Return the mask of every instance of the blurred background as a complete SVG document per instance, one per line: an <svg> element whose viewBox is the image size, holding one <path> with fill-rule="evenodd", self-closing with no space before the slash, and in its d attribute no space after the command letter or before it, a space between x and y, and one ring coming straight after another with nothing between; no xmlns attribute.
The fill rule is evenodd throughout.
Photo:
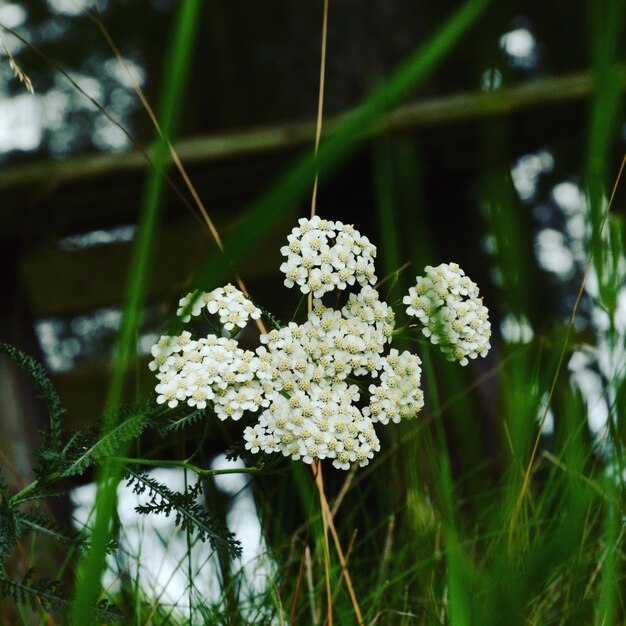
<svg viewBox="0 0 626 626"><path fill-rule="evenodd" d="M583 186L590 144L589 120L593 99L593 4L509 0L492 4L474 27L412 95L389 112L382 128L321 183L317 204L320 215L351 222L380 247L378 275L383 276L412 261L401 280L407 287L426 264L457 261L480 286L492 314L494 350L485 362L473 362L464 375L469 382L489 371L510 348L542 339L551 347L550 329L563 327L570 315L587 262L588 207ZM148 165L138 146L147 147L155 131L132 85L138 84L152 105L157 106L175 2L168 0L34 0L19 3L0 0L0 251L3 271L0 337L44 361L67 408L67 429L92 427L102 411L129 263ZM174 145L208 211L222 233L233 232L245 219L245 209L303 154L313 151L318 94L322 2L207 0L203 5L188 94ZM330 0L324 113L326 125L358 104L436 31L461 4L447 0L436 3L411 0ZM190 212L188 194L179 175L171 168L171 181L184 198L168 187L158 234L139 349L144 358L129 393L150 392L155 382L146 367L148 353L214 245L205 226ZM593 302L599 287L592 274L575 320L575 349L566 362L570 383L578 389L588 410L588 437L604 435L611 406L603 385L623 371L624 343L600 341L609 326L605 312ZM47 418L27 383L4 356L0 362L0 447L24 482L29 479L32 453ZM308 214L308 201L287 210L275 232L237 268L256 301L287 319L298 300L281 286L279 247L298 217ZM463 448L468 436L479 441L475 455L455 462L460 475L475 463L486 463L488 474L498 473L500 432L496 424L498 390L512 383L505 373L478 389L480 423L454 430L454 416L449 423L452 450ZM626 143L622 104L609 133L606 181L614 180ZM626 327L626 291L618 282L616 291L621 338ZM624 192L619 189L612 208L616 221L624 217ZM11 59L32 82L32 93L18 80ZM225 445L218 437L207 454L212 459ZM624 67L615 80L620 92L626 83ZM551 413L544 427L549 438L554 427Z"/></svg>

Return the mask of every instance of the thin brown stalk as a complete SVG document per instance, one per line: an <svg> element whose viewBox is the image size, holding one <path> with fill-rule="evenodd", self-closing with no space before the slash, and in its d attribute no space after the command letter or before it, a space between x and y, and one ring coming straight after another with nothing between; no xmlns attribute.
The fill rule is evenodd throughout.
<svg viewBox="0 0 626 626"><path fill-rule="evenodd" d="M168 138L163 137L162 130L154 110L149 102L122 54L114 42L102 20L98 17L94 15L90 15L90 17L98 27L102 35L129 77L134 90L159 136L166 141L173 161L182 177L205 221L219 249L223 252L223 246L220 235L215 226L198 194L174 148Z"/></svg>
<svg viewBox="0 0 626 626"><path fill-rule="evenodd" d="M198 209L219 251L224 252L224 247L220 234L209 214L174 147L168 138L164 138L156 115L145 94L130 69L119 49L114 42L102 20L94 14L91 18L98 27L103 36L130 79L133 89L143 106L159 136L166 141L173 162L182 178ZM235 277L240 290L249 297L249 292L238 272ZM267 329L262 319L254 320L261 333L267 333Z"/></svg>
<svg viewBox="0 0 626 626"><path fill-rule="evenodd" d="M333 519L336 514L347 493L350 489L353 481L356 474L356 466L353 466L349 472L336 498L335 498L331 512Z"/></svg>
<svg viewBox="0 0 626 626"><path fill-rule="evenodd" d="M324 493L321 462L316 459L313 463L312 468L321 504L324 540L324 561L325 577L328 611L327 622L329 626L333 625L332 598L330 582L330 554L328 538L329 522L332 526L332 516L327 515L324 505L328 506ZM322 131L325 78L326 50L329 0L324 0L323 11L319 90L315 145L315 155L317 155ZM311 218L315 215L318 183L318 174L316 173L312 192L311 209ZM310 314L313 304L312 294L308 294L307 303L307 309Z"/></svg>
<svg viewBox="0 0 626 626"><path fill-rule="evenodd" d="M325 499L323 483L321 462L316 458L312 465L312 469L314 476L316 485L320 499L322 511L323 534L324 546L324 558L325 580L327 600L327 625L332 626L333 622L333 606L330 582L330 554L328 538L329 524L324 505Z"/></svg>
<svg viewBox="0 0 626 626"><path fill-rule="evenodd" d="M321 136L323 117L323 106L324 100L325 78L326 54L328 15L329 0L324 0L323 15L321 53L319 86L318 105L315 144L315 154L317 155ZM313 187L311 206L311 218L316 214L316 205L318 182L318 174L316 174Z"/></svg>
<svg viewBox="0 0 626 626"><path fill-rule="evenodd" d="M294 624L295 616L296 611L304 572L306 553L307 548L306 546L304 551L300 560L300 565L296 581L296 586L292 603L292 607L290 613L289 622L290 626Z"/></svg>
<svg viewBox="0 0 626 626"><path fill-rule="evenodd" d="M347 562L348 562L355 544L356 539L357 535L356 529L353 534L347 549L345 557ZM333 592L333 601L337 596L341 588L342 583L345 578L343 575L339 580Z"/></svg>
<svg viewBox="0 0 626 626"><path fill-rule="evenodd" d="M208 227L220 251L224 251L221 237L209 215L172 144L167 140L168 145L172 159L188 189L200 213L199 217L195 208L185 196L167 172L164 173L164 179L168 185L193 216ZM0 24L5 30L13 35L49 64L52 68L63 76L79 93L90 101L107 119L123 132L132 144L152 167L153 162L146 148L116 119L112 116L101 103L85 92L79 84L60 66L36 46L23 37L15 30ZM118 48L114 43L102 21L94 15L90 18L98 25L105 39L129 76L135 91L159 135L163 135L154 111L144 94ZM242 292L249 297L249 293L241 277L237 273L236 281ZM267 329L262 319L255 320L260 332L266 333Z"/></svg>
<svg viewBox="0 0 626 626"><path fill-rule="evenodd" d="M333 517L325 493L321 467L321 462L317 461L317 468L314 470L316 483L320 497L320 502L322 510L322 518L324 522L325 533L330 530L339 559L342 570L342 574L345 578L348 591L359 626L363 625L363 619L347 565L347 561L344 555L336 528L334 524ZM329 624L332 626L332 619Z"/></svg>
<svg viewBox="0 0 626 626"><path fill-rule="evenodd" d="M41 58L68 81L74 89L84 97L101 113L113 124L122 131L136 149L150 166L155 166L147 150L117 119L112 116L100 102L85 92L79 84L58 64L49 57L41 50L13 29L6 26L0 23L0 27L7 31L15 37ZM175 194L194 217L197 217L194 207L185 196L167 172L163 173L166 182Z"/></svg>

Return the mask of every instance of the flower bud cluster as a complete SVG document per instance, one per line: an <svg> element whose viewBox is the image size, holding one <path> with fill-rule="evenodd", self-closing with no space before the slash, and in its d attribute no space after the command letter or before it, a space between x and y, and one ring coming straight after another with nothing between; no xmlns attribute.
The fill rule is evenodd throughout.
<svg viewBox="0 0 626 626"><path fill-rule="evenodd" d="M204 308L212 315L219 315L220 324L228 331L232 331L235 327L244 328L249 319L260 319L261 311L238 289L230 284L212 291L196 295L191 293L180 299L177 314L185 323L190 321L191 317L199 316Z"/></svg>
<svg viewBox="0 0 626 626"><path fill-rule="evenodd" d="M305 294L312 293L315 298L320 298L326 293L337 289L342 290L357 283L362 286L376 283L374 263L376 248L369 240L350 225L346 225L339 221L328 221L315 216L310 219L303 218L299 220L299 226L294 228L288 238L288 245L282 247L280 251L287 259L279 268L286 276L284 283L289 289L297 285L301 292Z"/></svg>
<svg viewBox="0 0 626 626"><path fill-rule="evenodd" d="M436 267L426 266L425 275L416 277L416 286L410 288L408 295L404 297L403 303L407 305L407 314L417 318L422 327L422 332L434 344L438 344L448 359L452 361L456 360L462 365L467 365L470 359L486 355L490 348L491 328L488 309L484 306L480 297L478 287L463 271L456 263L443 264Z"/></svg>

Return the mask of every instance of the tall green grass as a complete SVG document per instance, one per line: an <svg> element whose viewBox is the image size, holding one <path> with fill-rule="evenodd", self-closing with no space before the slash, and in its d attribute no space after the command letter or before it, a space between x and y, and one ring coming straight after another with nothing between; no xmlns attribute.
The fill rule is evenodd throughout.
<svg viewBox="0 0 626 626"><path fill-rule="evenodd" d="M179 10L165 60L164 85L159 119L162 133L156 139L152 152L153 167L148 178L140 213L136 240L130 264L127 290L124 304L122 321L105 408L105 415L112 416L103 423L103 435L116 427L115 417L122 402L124 385L137 348L136 343L140 327L146 282L148 277L163 188L163 174L168 163L169 151L168 139L175 134L185 96L201 6L198 0L185 0ZM104 570L107 544L111 538L117 498L117 486L123 475L123 466L106 463L100 469L95 507L95 518L89 549L78 563L75 597L71 620L72 624L89 624L95 621L95 605L101 590L101 580Z"/></svg>

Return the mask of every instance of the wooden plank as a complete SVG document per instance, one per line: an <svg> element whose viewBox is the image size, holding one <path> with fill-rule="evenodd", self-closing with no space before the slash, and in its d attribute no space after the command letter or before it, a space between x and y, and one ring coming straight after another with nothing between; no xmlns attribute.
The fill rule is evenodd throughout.
<svg viewBox="0 0 626 626"><path fill-rule="evenodd" d="M578 72L562 76L538 79L492 92L474 91L427 99L402 106L392 110L378 129L403 130L476 120L487 117L508 115L528 109L579 100L590 96L593 90L593 79L590 72ZM176 142L176 150L183 162L189 165L236 159L279 152L313 145L316 124L311 120L307 120L210 136L188 138ZM0 191L33 186L55 186L126 173L141 172L147 168L145 157L137 151L120 154L102 154L82 156L61 161L36 162L5 169L0 177ZM325 128L329 133L342 116L326 119ZM618 74L622 89L626 86L626 72L622 66ZM5 209L0 205L0 213Z"/></svg>

